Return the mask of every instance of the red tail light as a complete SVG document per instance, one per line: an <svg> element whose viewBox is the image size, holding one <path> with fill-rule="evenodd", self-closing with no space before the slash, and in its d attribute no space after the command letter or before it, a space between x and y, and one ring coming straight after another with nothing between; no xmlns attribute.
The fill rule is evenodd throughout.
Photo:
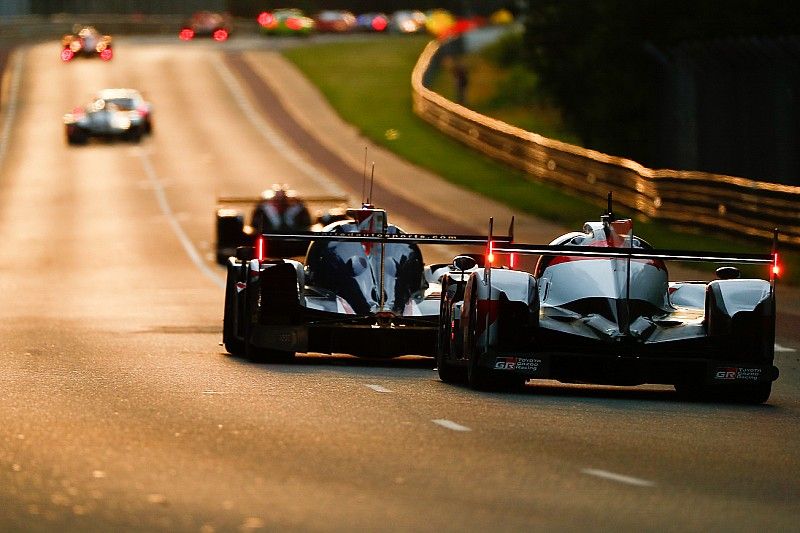
<svg viewBox="0 0 800 533"><path fill-rule="evenodd" d="M265 257L266 249L266 244L265 240L263 236L259 236L256 241L256 257L259 261L263 261Z"/></svg>
<svg viewBox="0 0 800 533"><path fill-rule="evenodd" d="M780 264L779 259L778 253L775 253L773 257L773 261L772 268L771 272L773 277L778 278L776 277L780 277L782 269Z"/></svg>
<svg viewBox="0 0 800 533"><path fill-rule="evenodd" d="M179 36L180 39L186 41L193 39L194 35L194 31L190 28L185 28L180 31Z"/></svg>
<svg viewBox="0 0 800 533"><path fill-rule="evenodd" d="M213 39L216 41L221 42L227 40L229 34L228 34L227 30L223 29L219 29L213 32Z"/></svg>
<svg viewBox="0 0 800 533"><path fill-rule="evenodd" d="M75 55L73 51L67 48L63 49L61 53L61 57L62 61L67 62L73 59Z"/></svg>
<svg viewBox="0 0 800 533"><path fill-rule="evenodd" d="M102 60L107 61L111 60L113 56L113 53L111 48L106 48L100 52L100 56Z"/></svg>
<svg viewBox="0 0 800 533"><path fill-rule="evenodd" d="M489 240L488 247L488 251L487 255L486 260L489 265L493 265L495 257L493 251L493 242Z"/></svg>
<svg viewBox="0 0 800 533"><path fill-rule="evenodd" d="M257 21L261 26L265 27L269 26L273 23L274 19L273 15L268 12L262 12L257 16Z"/></svg>
<svg viewBox="0 0 800 533"><path fill-rule="evenodd" d="M516 265L517 254L511 252L509 260L509 265L511 269L513 269L517 266Z"/></svg>
<svg viewBox="0 0 800 533"><path fill-rule="evenodd" d="M388 23L386 18L380 16L373 18L371 24L372 28L376 31L384 31L387 27Z"/></svg>

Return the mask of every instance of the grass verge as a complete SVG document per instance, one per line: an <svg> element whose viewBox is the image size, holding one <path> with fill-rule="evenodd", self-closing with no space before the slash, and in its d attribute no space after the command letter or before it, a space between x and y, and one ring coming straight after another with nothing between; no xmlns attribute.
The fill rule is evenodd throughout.
<svg viewBox="0 0 800 533"><path fill-rule="evenodd" d="M425 168L458 185L480 193L526 213L553 221L571 228L580 228L582 223L599 215L602 205L566 193L551 186L531 181L523 173L483 156L443 134L413 114L409 76L427 41L428 37L383 36L367 41L314 44L282 51L323 93L343 119L357 127L365 136L411 162ZM762 252L767 249L766 245L700 231L687 232L658 222L638 220L636 226L637 233L660 248L675 248ZM800 283L800 254L794 251L782 254L787 274L784 279L794 284Z"/></svg>

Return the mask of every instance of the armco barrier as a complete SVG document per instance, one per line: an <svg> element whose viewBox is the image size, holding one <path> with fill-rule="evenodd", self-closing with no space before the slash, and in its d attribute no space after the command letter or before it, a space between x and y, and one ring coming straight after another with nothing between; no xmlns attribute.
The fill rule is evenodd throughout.
<svg viewBox="0 0 800 533"><path fill-rule="evenodd" d="M423 80L434 62L438 61L439 43L434 41L429 44L419 58L412 74L413 105L416 114L445 133L487 155L522 170L533 178L599 201L604 201L608 192L613 190L615 202L648 218L688 226L703 226L731 233L740 233L756 238L771 239L775 227L779 228L781 243L800 246L800 187L761 182L749 179L694 171L652 170L633 161L568 144L517 128L482 115L446 99L424 86Z"/></svg>

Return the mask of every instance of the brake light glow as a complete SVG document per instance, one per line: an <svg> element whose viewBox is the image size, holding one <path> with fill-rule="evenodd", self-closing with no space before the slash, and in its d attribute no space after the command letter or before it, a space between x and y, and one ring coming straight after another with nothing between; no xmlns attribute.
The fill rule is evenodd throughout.
<svg viewBox="0 0 800 533"><path fill-rule="evenodd" d="M256 256L259 261L263 261L265 257L265 241L263 236L259 236L256 241Z"/></svg>
<svg viewBox="0 0 800 533"><path fill-rule="evenodd" d="M509 265L511 269L514 269L516 266L516 258L517 254L515 253L511 253L510 256L509 261Z"/></svg>
<svg viewBox="0 0 800 533"><path fill-rule="evenodd" d="M386 18L381 16L376 16L378 17L373 18L371 24L372 28L376 31L384 31L387 27L388 23Z"/></svg>
<svg viewBox="0 0 800 533"><path fill-rule="evenodd" d="M113 56L113 53L111 48L104 48L101 53L100 51L100 56L102 60L107 61L111 60Z"/></svg>
<svg viewBox="0 0 800 533"><path fill-rule="evenodd" d="M489 241L488 246L488 251L486 260L489 265L493 265L495 257L493 251L493 241Z"/></svg>
<svg viewBox="0 0 800 533"><path fill-rule="evenodd" d="M781 274L781 266L779 262L779 258L778 253L775 253L773 257L772 274L775 277L779 277Z"/></svg>
<svg viewBox="0 0 800 533"><path fill-rule="evenodd" d="M223 29L219 29L213 32L213 38L215 41L222 42L228 39L228 34L227 30Z"/></svg>
<svg viewBox="0 0 800 533"><path fill-rule="evenodd" d="M180 31L179 36L180 39L186 41L193 39L194 35L194 31L190 28L185 28Z"/></svg>
<svg viewBox="0 0 800 533"><path fill-rule="evenodd" d="M303 22L298 18L291 17L287 19L285 23L287 28L291 30L297 31L301 30L303 26Z"/></svg>
<svg viewBox="0 0 800 533"><path fill-rule="evenodd" d="M257 21L261 26L265 27L269 26L273 23L274 19L272 14L268 12L262 12L257 16Z"/></svg>

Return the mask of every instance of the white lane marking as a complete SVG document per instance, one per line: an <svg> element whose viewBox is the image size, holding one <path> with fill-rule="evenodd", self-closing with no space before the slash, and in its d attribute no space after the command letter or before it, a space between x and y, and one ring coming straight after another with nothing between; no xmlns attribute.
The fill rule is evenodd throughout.
<svg viewBox="0 0 800 533"><path fill-rule="evenodd" d="M383 393L389 393L394 392L391 390L383 387L379 385L373 384L366 384L366 386L376 392Z"/></svg>
<svg viewBox="0 0 800 533"><path fill-rule="evenodd" d="M443 427L454 431L465 432L472 431L469 427L464 426L452 421L445 419L433 419L432 422Z"/></svg>
<svg viewBox="0 0 800 533"><path fill-rule="evenodd" d="M638 478L623 475L603 470L595 469L583 469L581 472L585 474L598 477L609 480L641 487L651 487L655 485L655 482Z"/></svg>
<svg viewBox="0 0 800 533"><path fill-rule="evenodd" d="M21 83L21 75L23 63L23 51L18 51L13 54L13 67L9 84L8 103L5 114L2 118L2 131L0 131L0 164L4 160L7 150L10 137L12 123L14 122L17 108L19 88Z"/></svg>
<svg viewBox="0 0 800 533"><path fill-rule="evenodd" d="M774 347L774 351L777 352L783 352L792 353L797 351L796 349L789 347L785 347L779 344L775 343Z"/></svg>
<svg viewBox="0 0 800 533"><path fill-rule="evenodd" d="M286 143L283 139L262 117L253 107L237 80L228 67L222 61L218 55L212 55L212 64L233 96L234 100L251 123L267 142L273 146L281 155L313 180L330 195L344 195L343 190L330 180L322 173L310 164L292 147Z"/></svg>
<svg viewBox="0 0 800 533"><path fill-rule="evenodd" d="M155 195L162 212L166 217L173 231L178 238L182 246L189 257L201 272L220 288L225 288L225 281L218 273L211 269L201 256L194 246L190 239L181 226L169 204L163 186L153 165L146 153L140 147L137 151L144 170L152 184Z"/></svg>

